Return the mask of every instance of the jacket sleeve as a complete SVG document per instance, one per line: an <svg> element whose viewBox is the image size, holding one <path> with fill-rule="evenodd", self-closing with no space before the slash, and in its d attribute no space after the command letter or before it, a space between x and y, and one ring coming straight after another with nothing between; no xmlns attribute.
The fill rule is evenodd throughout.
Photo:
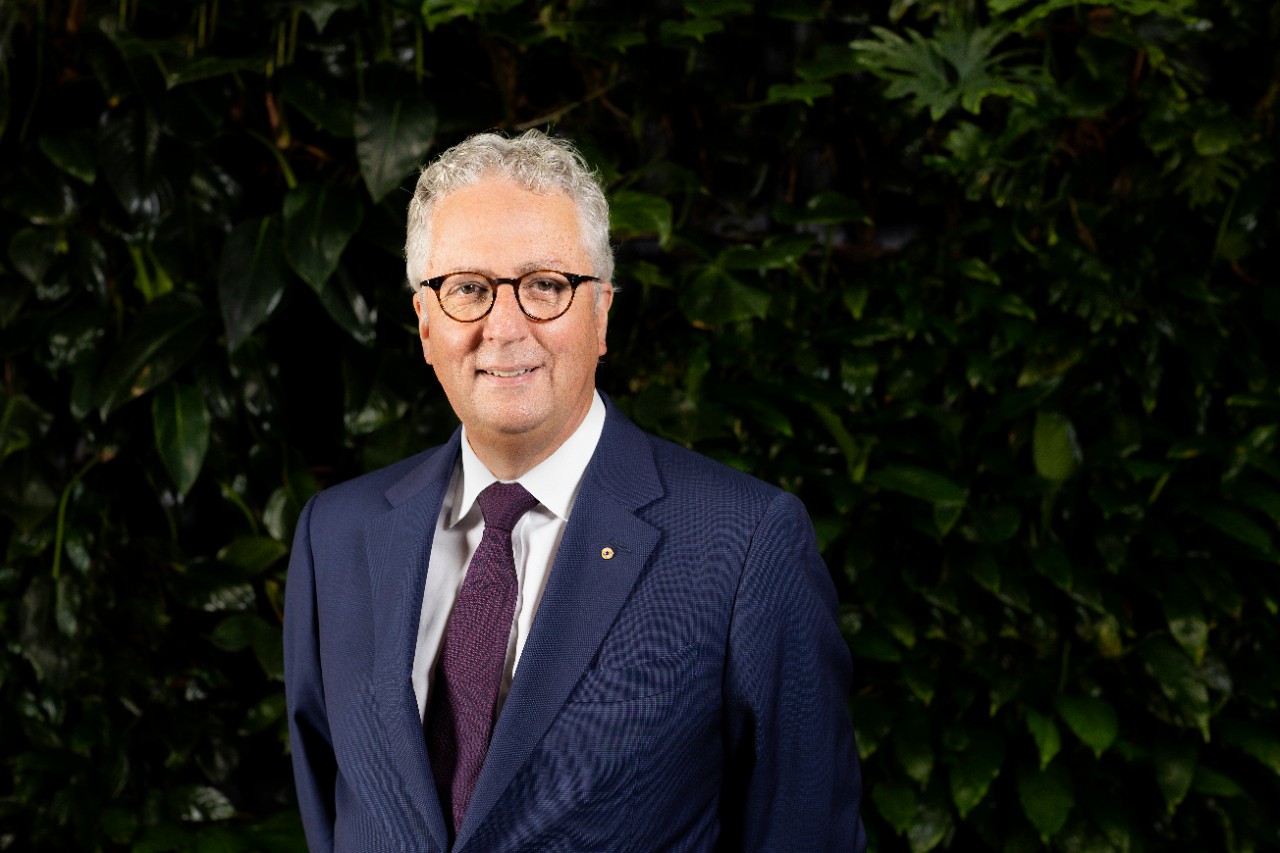
<svg viewBox="0 0 1280 853"><path fill-rule="evenodd" d="M836 595L828 570L819 555L812 525L799 499L783 493L772 502L753 534L734 602L725 675L725 729L727 753L723 807L724 849L750 851L864 851L867 842L860 816L861 778L848 706L852 660L840 631Z"/></svg>
<svg viewBox="0 0 1280 853"><path fill-rule="evenodd" d="M292 758L298 801L307 840L312 853L333 853L334 840L336 762L328 724L320 653L318 612L310 530L315 497L303 508L297 528L289 565L285 592L284 641L285 686Z"/></svg>

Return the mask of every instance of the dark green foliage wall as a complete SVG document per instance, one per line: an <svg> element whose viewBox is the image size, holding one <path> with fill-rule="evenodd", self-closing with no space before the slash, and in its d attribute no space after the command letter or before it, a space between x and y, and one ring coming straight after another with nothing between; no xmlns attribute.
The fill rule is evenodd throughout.
<svg viewBox="0 0 1280 853"><path fill-rule="evenodd" d="M280 684L280 610L286 553L299 507L317 488L412 453L448 435L455 421L418 352L399 248L415 166L472 131L547 126L574 138L603 170L613 199L621 284L600 383L641 425L798 492L809 506L838 586L856 669L855 713L868 792L864 810L875 850L1262 850L1279 846L1280 535L1280 304L1276 113L1280 84L1280 11L1246 0L863 2L827 0L683 0L622 12L617 4L502 0L203 2L5 0L0 10L0 547L0 850L302 850L293 810Z"/></svg>

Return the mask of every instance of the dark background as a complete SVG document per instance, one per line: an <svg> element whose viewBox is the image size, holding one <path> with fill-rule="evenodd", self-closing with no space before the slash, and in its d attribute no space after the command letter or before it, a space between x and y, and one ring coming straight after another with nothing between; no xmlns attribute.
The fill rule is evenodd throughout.
<svg viewBox="0 0 1280 853"><path fill-rule="evenodd" d="M0 850L300 851L280 687L280 610L287 552L299 508L316 489L420 450L447 436L456 422L419 352L399 248L416 167L473 131L541 127L572 137L603 172L613 204L620 288L599 383L640 425L798 493L808 505L837 586L855 665L854 717L862 753L873 850L1262 850L1279 846L1280 537L1280 381L1276 103L1280 90L1280 7L1264 2L685 0L624 12L614 3L477 0L180 3L157 0L5 0L0 7L0 638Z"/></svg>

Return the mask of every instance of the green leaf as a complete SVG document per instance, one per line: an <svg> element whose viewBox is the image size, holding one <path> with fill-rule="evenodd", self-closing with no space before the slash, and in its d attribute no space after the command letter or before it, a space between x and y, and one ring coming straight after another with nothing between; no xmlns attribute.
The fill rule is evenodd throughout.
<svg viewBox="0 0 1280 853"><path fill-rule="evenodd" d="M151 301L138 316L119 348L109 359L97 384L95 406L104 420L127 400L141 396L166 381L202 347L209 330L210 319L199 300L190 294L173 293Z"/></svg>
<svg viewBox="0 0 1280 853"><path fill-rule="evenodd" d="M1077 469L1081 458L1081 453L1074 427L1067 418L1059 414L1041 411L1037 413L1032 442L1035 467L1039 476L1056 483L1062 483L1071 477Z"/></svg>
<svg viewBox="0 0 1280 853"><path fill-rule="evenodd" d="M420 166L434 139L437 125L437 113L434 104L418 96L410 95L394 96L381 90L370 93L358 103L354 122L357 155L365 184L374 202L379 202L399 186Z"/></svg>
<svg viewBox="0 0 1280 853"><path fill-rule="evenodd" d="M657 235L659 246L664 248L668 245L672 232L673 210L671 203L663 197L644 193L624 190L614 194L610 200L610 224L612 233L619 238Z"/></svg>
<svg viewBox="0 0 1280 853"><path fill-rule="evenodd" d="M267 627L265 621L254 613L237 613L223 619L215 628L210 637L215 646L227 652L241 651L250 647L259 633Z"/></svg>
<svg viewBox="0 0 1280 853"><path fill-rule="evenodd" d="M1192 790L1201 795L1217 797L1241 797L1247 795L1244 787L1227 775L1206 768L1202 765L1197 765L1192 783Z"/></svg>
<svg viewBox="0 0 1280 853"><path fill-rule="evenodd" d="M695 327L710 328L726 324L767 316L771 300L767 292L746 284L716 265L709 265L701 268L680 292L678 300L682 312Z"/></svg>
<svg viewBox="0 0 1280 853"><path fill-rule="evenodd" d="M1207 741L1209 737L1210 699L1205 678L1183 651L1166 638L1156 637L1139 645L1138 649L1147 671L1158 683L1164 696L1173 704L1187 724L1197 727Z"/></svg>
<svg viewBox="0 0 1280 853"><path fill-rule="evenodd" d="M99 169L121 205L135 221L152 225L164 219L172 209L176 200L175 187L165 168L168 161L162 139L162 127L160 119L148 110L129 108L109 111L98 133L97 148Z"/></svg>
<svg viewBox="0 0 1280 853"><path fill-rule="evenodd" d="M871 799L881 817L901 835L914 824L919 802L918 797L912 786L897 780L890 780L870 787Z"/></svg>
<svg viewBox="0 0 1280 853"><path fill-rule="evenodd" d="M822 81L841 76L854 74L858 69L855 54L847 46L832 44L824 44L819 47L817 55L811 60L796 67L796 73L803 80L809 82Z"/></svg>
<svg viewBox="0 0 1280 853"><path fill-rule="evenodd" d="M1058 753L1061 747L1061 737L1058 729L1052 718L1028 708L1026 714L1027 727L1037 745L1040 760L1039 765L1040 769L1044 770Z"/></svg>
<svg viewBox="0 0 1280 853"><path fill-rule="evenodd" d="M810 224L833 225L853 222L868 225L872 224L861 203L836 191L827 190L818 193L808 199L803 206L797 208L784 205L774 206L773 215L780 224Z"/></svg>
<svg viewBox="0 0 1280 853"><path fill-rule="evenodd" d="M1197 770L1197 755L1195 746L1161 740L1153 750L1153 758L1156 781L1165 800L1168 813L1173 815L1190 789Z"/></svg>
<svg viewBox="0 0 1280 853"><path fill-rule="evenodd" d="M680 21L672 20L663 20L659 29L659 37L663 44L675 46L688 39L701 44L707 36L724 31L725 25L721 20L702 18L694 18Z"/></svg>
<svg viewBox="0 0 1280 853"><path fill-rule="evenodd" d="M283 203L285 256L293 270L317 292L321 293L338 265L344 250L362 223L364 211L362 201L356 193L343 187L307 182L288 193Z"/></svg>
<svg viewBox="0 0 1280 853"><path fill-rule="evenodd" d="M1093 697L1063 695L1056 698L1055 705L1059 714L1075 734L1092 749L1096 757L1100 757L1113 743L1119 731L1118 717L1113 706L1104 699Z"/></svg>
<svg viewBox="0 0 1280 853"><path fill-rule="evenodd" d="M1009 32L1001 27L975 27L967 30L948 22L928 37L908 27L905 38L883 27L872 26L874 38L854 41L850 45L863 69L887 81L886 96L891 99L909 97L914 111L928 110L933 120L938 121L950 110L959 107L973 114L979 113L983 101L989 97L1007 97L1030 106L1036 105L1038 92L1044 84L1041 70L1035 64L1013 65L1007 63L1012 54L995 52Z"/></svg>
<svg viewBox="0 0 1280 853"><path fill-rule="evenodd" d="M157 450L166 470L179 493L185 495L196 481L203 465L210 438L210 416L202 396L196 387L171 382L160 386L152 401L152 416Z"/></svg>
<svg viewBox="0 0 1280 853"><path fill-rule="evenodd" d="M355 103L327 86L321 79L287 69L279 75L283 103L297 110L319 129L342 139L352 138L355 134Z"/></svg>
<svg viewBox="0 0 1280 853"><path fill-rule="evenodd" d="M39 148L52 163L65 173L85 183L93 183L97 173L95 158L95 137L87 128L78 128L68 133L42 136L38 142Z"/></svg>
<svg viewBox="0 0 1280 853"><path fill-rule="evenodd" d="M1272 728L1262 726L1250 721L1235 719L1215 720L1214 730L1223 744L1234 747L1269 768L1274 773L1280 776L1280 734Z"/></svg>
<svg viewBox="0 0 1280 853"><path fill-rule="evenodd" d="M998 778L1005 755L1005 741L992 731L982 730L971 734L966 748L957 755L950 771L950 786L952 799L962 820L986 797L993 782Z"/></svg>
<svg viewBox="0 0 1280 853"><path fill-rule="evenodd" d="M263 74L267 69L267 60L262 57L232 57L200 56L189 62L173 68L167 75L166 80L167 86L172 89L178 86L218 77L238 75L242 73Z"/></svg>
<svg viewBox="0 0 1280 853"><path fill-rule="evenodd" d="M967 491L946 477L931 470L912 466L899 466L886 468L871 472L866 476L866 481L885 489L937 504L963 504L967 497Z"/></svg>
<svg viewBox="0 0 1280 853"><path fill-rule="evenodd" d="M267 320L281 300L289 277L281 248L281 230L278 218L273 216L240 223L233 229L224 246L218 276L219 301L227 333L227 351L234 352L257 327Z"/></svg>
<svg viewBox="0 0 1280 853"><path fill-rule="evenodd" d="M907 838L912 853L926 853L936 847L952 832L954 828L949 808L940 803L926 801L921 803L916 812L911 825L907 830Z"/></svg>
<svg viewBox="0 0 1280 853"><path fill-rule="evenodd" d="M360 344L367 347L372 347L376 339L377 309L369 306L361 292L357 289L349 274L341 268L326 283L320 294L321 303L331 318Z"/></svg>
<svg viewBox="0 0 1280 853"><path fill-rule="evenodd" d="M753 10L751 0L684 0L684 6L689 13L697 17L712 18L725 18L751 14Z"/></svg>
<svg viewBox="0 0 1280 853"><path fill-rule="evenodd" d="M1173 637L1197 665L1203 661L1208 646L1209 626L1196 593L1182 585L1171 585L1163 598L1163 608L1166 621Z"/></svg>
<svg viewBox="0 0 1280 853"><path fill-rule="evenodd" d="M1063 828L1074 805L1075 798L1073 785L1066 769L1060 764L1053 764L1042 770L1028 769L1019 775L1017 785L1019 800L1024 813L1039 834L1042 841L1046 843Z"/></svg>
<svg viewBox="0 0 1280 853"><path fill-rule="evenodd" d="M927 785L932 774L935 758L930 735L928 716L918 709L912 709L905 713L893 730L892 738L895 757L898 763L911 779L922 786Z"/></svg>
<svg viewBox="0 0 1280 853"><path fill-rule="evenodd" d="M812 107L814 101L831 95L835 91L830 84L823 82L802 82L794 84L773 84L768 87L765 104L775 104L791 102L800 102Z"/></svg>
<svg viewBox="0 0 1280 853"><path fill-rule="evenodd" d="M1235 540L1269 555L1275 552L1273 541L1269 532L1252 519L1240 512L1225 506L1198 507L1195 511L1199 516L1221 532Z"/></svg>
<svg viewBox="0 0 1280 853"><path fill-rule="evenodd" d="M794 269L798 263L813 246L815 242L813 237L805 235L776 235L767 239L759 246L736 246L722 252L716 262L725 269L762 271L780 269Z"/></svg>
<svg viewBox="0 0 1280 853"><path fill-rule="evenodd" d="M175 811L184 821L201 823L227 820L235 816L235 809L229 798L216 788L209 786L188 786L171 793L171 801Z"/></svg>
<svg viewBox="0 0 1280 853"><path fill-rule="evenodd" d="M268 536L249 536L235 539L220 550L217 555L219 561L233 567L246 576L255 575L272 566L288 552L286 545Z"/></svg>

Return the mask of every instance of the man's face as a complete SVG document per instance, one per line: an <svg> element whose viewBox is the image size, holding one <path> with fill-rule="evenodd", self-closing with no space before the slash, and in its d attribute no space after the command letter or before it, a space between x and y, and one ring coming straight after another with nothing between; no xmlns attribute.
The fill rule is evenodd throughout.
<svg viewBox="0 0 1280 853"><path fill-rule="evenodd" d="M612 288L605 283L598 305L594 305L594 284L582 283L567 313L553 321L535 322L522 314L511 286L500 286L492 310L482 321L461 323L443 314L434 293L425 287L414 301L425 361L432 365L453 409L467 429L471 445L484 460L486 450L501 452L518 442L522 454L534 457L533 464L547 457L579 426L591 404L597 360L606 352L607 313L612 299ZM583 243L576 205L565 195L538 195L502 178L489 178L443 197L433 210L428 269L418 271L423 279L458 271L477 271L496 277L515 277L529 271L547 269L590 275L595 272Z"/></svg>

